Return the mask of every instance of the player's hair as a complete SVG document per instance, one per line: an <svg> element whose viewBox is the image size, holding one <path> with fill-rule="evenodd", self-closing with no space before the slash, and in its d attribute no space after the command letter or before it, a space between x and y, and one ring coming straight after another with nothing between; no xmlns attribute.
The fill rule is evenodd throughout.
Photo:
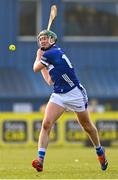
<svg viewBox="0 0 118 180"><path fill-rule="evenodd" d="M55 44L57 40L57 36L53 31L49 30L42 30L38 35L37 37L38 41L40 37L44 35L47 35L49 37L54 38L54 40Z"/></svg>

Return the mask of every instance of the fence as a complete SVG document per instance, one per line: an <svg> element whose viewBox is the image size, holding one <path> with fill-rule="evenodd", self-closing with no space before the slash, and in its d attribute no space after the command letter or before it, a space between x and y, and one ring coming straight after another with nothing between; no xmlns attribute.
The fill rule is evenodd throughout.
<svg viewBox="0 0 118 180"><path fill-rule="evenodd" d="M0 144L1 146L8 145L14 145L14 146L19 144L30 145L36 145L38 138L39 132L40 130L43 117L43 114L39 113L1 113L0 116ZM77 123L75 114L70 113L66 113L56 122L51 131L50 138L50 144L57 145L74 144L78 144L91 145L91 144L86 133L82 130L81 126ZM109 112L107 113L91 113L91 117L98 129L101 141L103 145L112 145L112 143L118 144L118 113L116 112Z"/></svg>

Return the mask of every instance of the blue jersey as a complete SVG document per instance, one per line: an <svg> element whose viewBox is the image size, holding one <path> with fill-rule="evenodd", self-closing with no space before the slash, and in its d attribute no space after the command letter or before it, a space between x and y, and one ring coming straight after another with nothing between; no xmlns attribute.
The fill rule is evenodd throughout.
<svg viewBox="0 0 118 180"><path fill-rule="evenodd" d="M52 46L52 47L45 51L41 59L41 63L46 66L49 73L54 84L54 92L57 93L64 93L68 92L77 86L78 87L80 87L79 81L76 76L72 65L70 61L67 57L65 53L60 48L55 45Z"/></svg>

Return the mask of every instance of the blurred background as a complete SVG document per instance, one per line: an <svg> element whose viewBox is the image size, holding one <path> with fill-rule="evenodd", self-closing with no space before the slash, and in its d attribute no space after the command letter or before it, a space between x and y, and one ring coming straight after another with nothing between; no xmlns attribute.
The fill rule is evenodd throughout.
<svg viewBox="0 0 118 180"><path fill-rule="evenodd" d="M40 73L35 74L32 69L38 47L36 38L39 32L47 27L51 5L56 4L58 9L58 14L51 29L58 35L58 45L62 47L67 54L74 66L76 73L87 90L89 99L89 108L91 112L103 113L108 111L113 112L118 110L118 0L0 0L0 23L1 21L0 30L0 113L12 112L11 119L13 119L13 113L23 113L44 112L45 106L53 89L47 85ZM11 43L16 45L16 51L9 51L8 47ZM114 119L114 115L111 114L105 118L109 118ZM118 130L115 135L115 138L118 139ZM1 125L2 129L6 128L5 124ZM113 129L118 129L118 124ZM109 129L110 124L107 128Z"/></svg>

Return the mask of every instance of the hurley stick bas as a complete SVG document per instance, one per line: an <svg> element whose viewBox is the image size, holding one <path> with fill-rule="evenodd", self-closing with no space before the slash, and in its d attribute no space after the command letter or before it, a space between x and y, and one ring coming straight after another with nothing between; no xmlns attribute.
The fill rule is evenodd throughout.
<svg viewBox="0 0 118 180"><path fill-rule="evenodd" d="M57 15L57 9L56 5L52 5L51 7L49 20L48 23L47 30L50 30L52 23Z"/></svg>

